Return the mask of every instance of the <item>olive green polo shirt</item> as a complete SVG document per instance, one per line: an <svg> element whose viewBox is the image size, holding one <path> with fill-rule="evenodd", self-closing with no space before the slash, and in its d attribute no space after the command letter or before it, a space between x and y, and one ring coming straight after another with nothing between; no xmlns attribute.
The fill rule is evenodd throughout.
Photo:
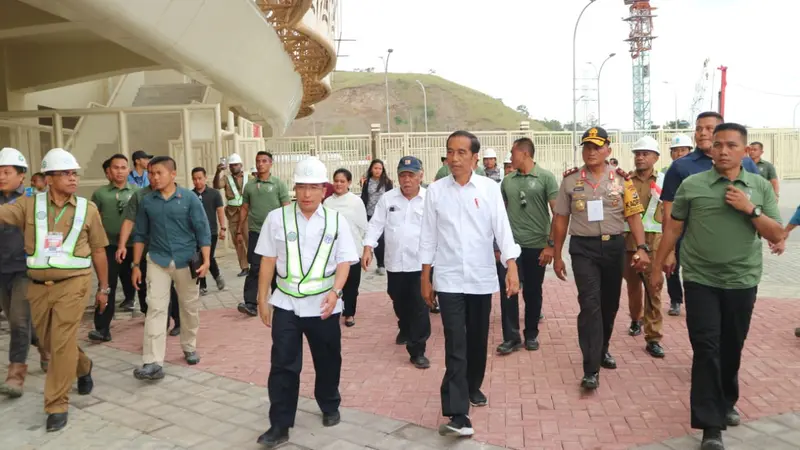
<svg viewBox="0 0 800 450"><path fill-rule="evenodd" d="M450 175L451 171L448 165L443 165L437 172L434 179L437 181ZM485 170L480 165L473 171L477 174L482 176L486 176Z"/></svg>
<svg viewBox="0 0 800 450"><path fill-rule="evenodd" d="M687 177L678 189L672 207L671 217L685 222L685 232L680 248L680 260L685 280L712 287L727 289L742 289L755 287L759 284L762 273L762 242L751 219L725 202L726 188L731 182L713 169ZM733 185L747 193L754 205L761 206L763 214L779 222L781 218L772 186L764 178L742 169L737 179L733 180Z"/></svg>
<svg viewBox="0 0 800 450"><path fill-rule="evenodd" d="M290 202L290 196L286 184L273 174L266 181L258 179L252 180L244 187L242 196L243 198L243 204L248 204L248 227L249 231L259 233L267 216L271 211L282 207L284 203Z"/></svg>
<svg viewBox="0 0 800 450"><path fill-rule="evenodd" d="M143 188L136 190L129 200L127 204L123 213L123 220L128 220L135 223L138 212L139 203L144 196L153 191L150 186L148 186Z"/></svg>
<svg viewBox="0 0 800 450"><path fill-rule="evenodd" d="M770 181L778 178L776 170L773 164L762 159L755 163L757 167L761 176L765 178L766 180Z"/></svg>
<svg viewBox="0 0 800 450"><path fill-rule="evenodd" d="M91 201L95 203L100 213L102 222L107 234L109 241L112 245L117 243L122 223L125 217L124 213L127 205L134 194L139 188L132 184L128 183L121 189L117 187L112 183L101 187L92 194Z"/></svg>
<svg viewBox="0 0 800 450"><path fill-rule="evenodd" d="M551 221L548 202L556 199L559 187L555 177L550 171L535 165L529 174L525 174L515 171L503 178L501 185L501 190L507 208L507 212L514 239L521 247L538 249L545 248L550 231Z"/></svg>

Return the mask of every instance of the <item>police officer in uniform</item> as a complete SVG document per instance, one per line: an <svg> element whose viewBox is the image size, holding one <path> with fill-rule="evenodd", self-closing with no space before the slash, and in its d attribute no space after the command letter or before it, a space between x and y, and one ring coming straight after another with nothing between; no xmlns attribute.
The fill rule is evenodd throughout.
<svg viewBox="0 0 800 450"><path fill-rule="evenodd" d="M27 261L29 282L27 295L37 336L52 353L44 389L45 411L47 415L46 430L50 432L62 429L67 424L70 389L77 374L79 395L88 395L93 390L92 362L78 346L77 333L85 308L85 297L91 293L91 268L93 264L100 284L95 297L98 308L102 310L107 306L109 289L105 248L109 243L96 206L84 198L75 196L78 186L77 172L80 168L74 156L65 150L58 148L48 151L41 164L50 190L0 207L0 224L16 226L23 231Z"/></svg>
<svg viewBox="0 0 800 450"><path fill-rule="evenodd" d="M625 258L625 243L622 235L625 221L629 225L638 249L632 258L636 270L642 272L649 262L641 216L644 209L640 202L636 189L626 173L609 165L606 161L611 152L607 132L598 126L584 132L582 139L584 166L565 171L556 201L552 226L555 244L554 270L559 279L566 280L566 267L561 255L568 228L571 236L569 251L579 295L580 312L578 318L579 341L583 357L584 376L580 386L593 391L599 386L599 368L616 369L616 362L609 351L609 343L619 305Z"/></svg>
<svg viewBox="0 0 800 450"><path fill-rule="evenodd" d="M248 241L248 234L243 234L241 240L236 239L236 233L239 228L240 220L240 210L243 203L243 191L250 178L248 173L243 170L243 163L241 158L238 154L234 153L228 158L227 162L230 173L224 176L225 164L223 163L218 165L216 172L214 176L213 185L214 189L224 189L227 202L225 209L225 214L228 220L230 235L235 247L241 271L237 276L242 277L247 275L249 268L247 257Z"/></svg>
<svg viewBox="0 0 800 450"><path fill-rule="evenodd" d="M303 350L303 335L308 340L316 375L314 396L323 414L323 425L327 427L337 425L340 420L339 407L341 400L338 388L341 370L341 331L339 318L343 307L342 292L352 264L358 262L359 258L348 223L342 214L322 206L324 183L328 182L327 169L317 157L309 157L296 165L294 178L297 201L270 212L263 224L254 250L261 258L258 279L258 314L265 325L272 328L271 368L268 383L270 428L258 438L258 443L272 449L288 441L289 428L293 427L298 403ZM277 268L277 289L271 296L271 282Z"/></svg>

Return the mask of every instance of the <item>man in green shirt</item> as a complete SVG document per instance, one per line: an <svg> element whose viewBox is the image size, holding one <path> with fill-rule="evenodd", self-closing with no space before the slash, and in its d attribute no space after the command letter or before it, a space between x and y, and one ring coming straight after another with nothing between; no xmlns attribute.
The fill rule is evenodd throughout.
<svg viewBox="0 0 800 450"><path fill-rule="evenodd" d="M768 161L761 158L764 152L763 144L757 141L750 144L750 156L757 165L760 175L770 182L777 198L779 195L779 183L777 174L774 165Z"/></svg>
<svg viewBox="0 0 800 450"><path fill-rule="evenodd" d="M656 258L656 267L668 270L665 263L685 225L684 235L680 248L680 259L683 270L687 326L693 350L691 385L691 427L704 430L702 450L723 450L721 430L739 424L740 418L735 406L739 396L738 377L742 350L747 334L763 268L761 236L775 245L784 238L777 202L771 186L765 179L742 169L742 161L747 155L747 129L738 124L724 123L717 126L714 132L710 154L714 164L711 170L692 175L685 179L678 189L671 209L671 218L666 227ZM651 276L654 285L662 276L655 269Z"/></svg>
<svg viewBox="0 0 800 450"><path fill-rule="evenodd" d="M513 144L511 154L512 165L516 170L504 177L501 184L501 190L515 242L521 246L521 254L517 261L521 271L520 279L525 281L525 288L522 293L525 303L524 325L525 349L531 351L539 350L538 325L542 307L542 287L546 267L553 259L553 243L551 234L551 212L554 206L559 187L553 174L537 165L534 160L535 148L533 141L528 138L519 138ZM507 299L501 287L501 311L503 334L503 343L497 347L498 354L508 354L522 347L519 331L519 308L517 295ZM499 279L503 280L506 276L501 269L502 265L498 264Z"/></svg>
<svg viewBox="0 0 800 450"><path fill-rule="evenodd" d="M127 259L132 260L132 251L128 252L129 239L133 231L140 202L144 196L152 192L149 183L146 187L136 190L130 198L122 213L123 221L120 230L116 250L115 261L120 264ZM140 309L143 315L147 313L146 288L142 286L137 293ZM142 283L146 282L147 266L146 259L147 247L146 247L139 267L142 274Z"/></svg>
<svg viewBox="0 0 800 450"><path fill-rule="evenodd" d="M244 187L242 197L242 206L240 210L239 228L236 235L237 240L244 240L244 234L248 233L248 258L250 265L250 269L244 283L244 301L238 305L238 311L253 317L258 315L257 303L258 289L258 280L261 257L255 253L255 247L258 241L262 226L269 212L289 204L291 199L286 184L276 176L272 176L270 172L273 162L272 154L261 150L256 156L256 162L257 178L251 181ZM272 291L276 288L276 277L272 279Z"/></svg>
<svg viewBox="0 0 800 450"><path fill-rule="evenodd" d="M118 263L115 257L126 206L138 187L127 182L129 170L127 157L121 154L115 154L107 160L108 168L109 184L98 188L93 194L91 198L98 210L109 241L106 251L108 261L109 301L107 307L101 310L99 307L95 309L94 318L95 329L88 333L89 340L111 342L110 326L115 312L115 296L118 278L122 279L125 301L119 306L125 310L129 311L133 310L134 291L131 281L131 264L132 252L127 252L126 258ZM123 242L122 245L129 248L130 242Z"/></svg>

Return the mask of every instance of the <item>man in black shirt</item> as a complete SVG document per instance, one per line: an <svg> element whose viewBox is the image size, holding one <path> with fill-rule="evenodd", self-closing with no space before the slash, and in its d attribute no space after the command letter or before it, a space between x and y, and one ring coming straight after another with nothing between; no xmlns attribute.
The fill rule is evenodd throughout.
<svg viewBox="0 0 800 450"><path fill-rule="evenodd" d="M223 290L225 286L225 281L221 274L217 263L215 259L215 250L218 239L224 239L226 230L223 199L219 191L212 189L207 186L207 177L205 169L201 167L197 167L192 170L192 179L194 186L193 191L201 201L205 210L211 232L210 271L215 280L219 290ZM208 291L205 277L201 277L199 282L201 295L206 295Z"/></svg>

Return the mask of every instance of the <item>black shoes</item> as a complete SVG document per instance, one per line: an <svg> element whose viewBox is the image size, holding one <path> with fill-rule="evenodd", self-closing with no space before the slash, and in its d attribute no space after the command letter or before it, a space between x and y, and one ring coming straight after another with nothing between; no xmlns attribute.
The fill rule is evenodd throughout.
<svg viewBox="0 0 800 450"><path fill-rule="evenodd" d="M522 343L519 341L505 341L496 348L496 352L501 355L507 355L519 350L522 346Z"/></svg>
<svg viewBox="0 0 800 450"><path fill-rule="evenodd" d="M724 450L724 446L720 429L716 428L709 429L704 429L703 434L701 446L701 450Z"/></svg>
<svg viewBox="0 0 800 450"><path fill-rule="evenodd" d="M246 277L249 273L249 269L242 269L240 273L236 275L238 276L236 277Z"/></svg>
<svg viewBox="0 0 800 450"><path fill-rule="evenodd" d="M179 326L177 327L173 327L172 330L170 330L168 334L173 337L178 336L180 335L181 331L180 327Z"/></svg>
<svg viewBox="0 0 800 450"><path fill-rule="evenodd" d="M581 382L581 388L588 390L594 390L598 388L600 383L599 382L599 373L594 373L590 374L585 374Z"/></svg>
<svg viewBox="0 0 800 450"><path fill-rule="evenodd" d="M91 330L88 334L89 340L96 342L110 342L112 339L109 330L101 331L95 330Z"/></svg>
<svg viewBox="0 0 800 450"><path fill-rule="evenodd" d="M656 358L665 358L665 353L662 347L659 342L651 341L646 344L645 350L653 357Z"/></svg>
<svg viewBox="0 0 800 450"><path fill-rule="evenodd" d="M183 351L186 362L190 365L195 365L199 363L200 362L200 358L196 351L189 352Z"/></svg>
<svg viewBox="0 0 800 450"><path fill-rule="evenodd" d="M535 351L539 350L540 346L538 339L539 338L535 338L531 339L527 339L525 343L525 347L527 351Z"/></svg>
<svg viewBox="0 0 800 450"><path fill-rule="evenodd" d="M395 341L396 345L405 345L409 342L408 341L407 337L402 334L402 332L398 332L397 336Z"/></svg>
<svg viewBox="0 0 800 450"><path fill-rule="evenodd" d="M164 373L162 368L160 365L153 363L147 363L149 364L144 364L142 368L134 369L133 374L136 379L141 380L145 380L152 381L159 380L164 378Z"/></svg>
<svg viewBox="0 0 800 450"><path fill-rule="evenodd" d="M605 352L601 361L601 367L605 368L606 369L615 369L617 368L617 364L615 360L612 355L608 352Z"/></svg>
<svg viewBox="0 0 800 450"><path fill-rule="evenodd" d="M632 321L629 328L628 332L630 336L636 336L641 335L642 331L642 329L640 321Z"/></svg>
<svg viewBox="0 0 800 450"><path fill-rule="evenodd" d="M125 312L133 312L134 308L134 301L132 300L124 300L119 306L120 310L124 311Z"/></svg>
<svg viewBox="0 0 800 450"><path fill-rule="evenodd" d="M474 433L471 422L468 416L464 415L460 415L456 416L453 416L449 422L440 426L438 431L441 436L463 437L472 436Z"/></svg>
<svg viewBox="0 0 800 450"><path fill-rule="evenodd" d="M78 377L77 381L78 391L79 395L88 395L92 392L94 384L91 374L93 367L93 361L90 361L90 367L89 372L85 375Z"/></svg>
<svg viewBox="0 0 800 450"><path fill-rule="evenodd" d="M289 432L288 428L271 427L257 439L257 443L266 447L267 448L274 448L289 441Z"/></svg>
<svg viewBox="0 0 800 450"><path fill-rule="evenodd" d="M735 409L731 409L726 415L726 422L727 426L736 427L734 426L739 426L741 422L741 418L739 414Z"/></svg>
<svg viewBox="0 0 800 450"><path fill-rule="evenodd" d="M681 304L677 303L671 303L670 310L669 308L668 315L673 316L680 316L681 312Z"/></svg>
<svg viewBox="0 0 800 450"><path fill-rule="evenodd" d="M237 310L241 313L245 314L249 316L254 317L258 315L258 312L256 307L248 304L246 303L239 303L237 307Z"/></svg>
<svg viewBox="0 0 800 450"><path fill-rule="evenodd" d="M46 432L54 432L58 431L62 429L66 426L68 419L68 413L58 413L48 414L46 421Z"/></svg>
<svg viewBox="0 0 800 450"><path fill-rule="evenodd" d="M475 407L482 407L488 405L488 400L486 396L479 390L470 394L469 397L470 404Z"/></svg>
<svg viewBox="0 0 800 450"><path fill-rule="evenodd" d="M332 427L339 424L341 420L341 416L338 410L331 413L323 413L323 418L322 422L324 427Z"/></svg>
<svg viewBox="0 0 800 450"><path fill-rule="evenodd" d="M423 355L419 355L415 357L410 357L411 362L416 368L421 369L428 369L430 366L430 362L428 358Z"/></svg>

